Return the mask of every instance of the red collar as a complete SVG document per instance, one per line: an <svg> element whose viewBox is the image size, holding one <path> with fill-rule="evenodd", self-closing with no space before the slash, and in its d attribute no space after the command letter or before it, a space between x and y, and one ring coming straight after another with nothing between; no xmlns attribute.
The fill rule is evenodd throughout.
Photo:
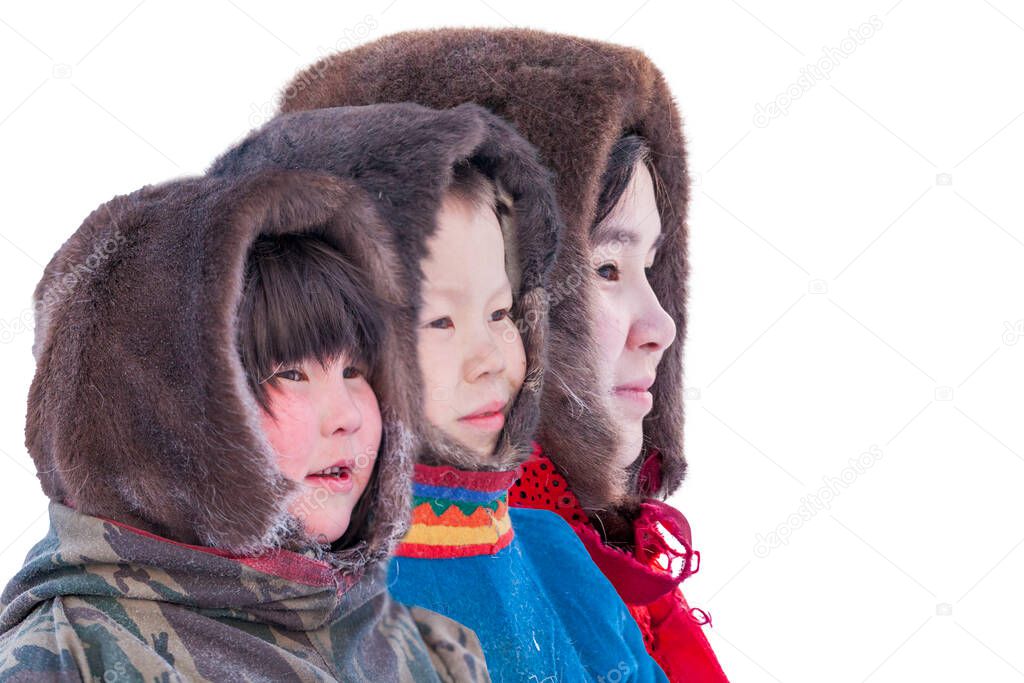
<svg viewBox="0 0 1024 683"><path fill-rule="evenodd" d="M629 604L647 604L672 591L686 578L699 570L699 552L693 550L689 523L678 510L660 501L648 499L641 503L639 514L634 521L634 545L629 551L605 544L594 525L552 460L544 455L539 444L535 444L531 457L522 467L522 474L509 491L509 506L550 510L562 517L579 535L595 563L615 586L623 600Z"/></svg>
<svg viewBox="0 0 1024 683"><path fill-rule="evenodd" d="M255 570L301 584L315 587L328 586L340 581L339 590L345 591L358 577L337 575L328 563L288 550L277 548L269 549L260 554L244 555L235 554L219 548L185 543L168 538L114 519L93 515L98 519L147 538L179 547L216 556L243 564ZM72 500L66 498L61 504L77 512Z"/></svg>

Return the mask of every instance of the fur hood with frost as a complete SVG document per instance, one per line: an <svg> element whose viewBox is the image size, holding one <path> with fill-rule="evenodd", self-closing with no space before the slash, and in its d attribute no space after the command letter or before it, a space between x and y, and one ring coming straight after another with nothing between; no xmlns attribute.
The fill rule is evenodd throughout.
<svg viewBox="0 0 1024 683"><path fill-rule="evenodd" d="M26 441L45 494L86 514L110 519L180 542L251 555L276 546L312 553L351 573L386 559L406 529L412 454L411 435L393 414L385 414L374 504L367 527L355 547L334 550L306 538L288 508L299 486L280 475L272 449L261 428L258 404L248 388L238 351L236 319L247 252L260 233L314 233L323 237L361 269L374 271L373 294L381 300L400 303L399 260L390 232L384 228L370 196L354 182L324 172L269 169L233 176L189 178L144 188L108 201L93 212L52 258L34 292L36 369L28 401ZM373 379L376 392L398 412L406 411L402 369L386 365ZM387 335L382 356L398 355L393 331ZM396 328L403 321L390 319L384 325Z"/></svg>

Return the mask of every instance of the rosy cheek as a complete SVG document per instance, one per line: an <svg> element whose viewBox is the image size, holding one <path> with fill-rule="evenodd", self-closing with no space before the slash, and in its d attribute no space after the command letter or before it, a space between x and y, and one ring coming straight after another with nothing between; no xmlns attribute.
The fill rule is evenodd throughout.
<svg viewBox="0 0 1024 683"><path fill-rule="evenodd" d="M301 481L306 477L308 463L313 452L313 445L309 429L312 417L302 415L308 412L301 401L278 394L272 398L270 403L274 417L264 412L260 413L263 430L275 452L280 470L286 477L295 481Z"/></svg>
<svg viewBox="0 0 1024 683"><path fill-rule="evenodd" d="M364 431L364 438L370 457L370 465L375 460L382 438L382 418L378 401L372 388L367 384L364 389L365 394L360 397L359 407L364 420L360 431Z"/></svg>

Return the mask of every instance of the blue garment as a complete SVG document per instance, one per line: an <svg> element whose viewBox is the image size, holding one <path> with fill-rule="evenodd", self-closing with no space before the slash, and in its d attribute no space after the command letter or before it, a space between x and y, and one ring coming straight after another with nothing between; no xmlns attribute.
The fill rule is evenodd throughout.
<svg viewBox="0 0 1024 683"><path fill-rule="evenodd" d="M496 682L527 681L536 683L666 681L665 675L646 651L639 628L613 587L593 563L581 541L566 522L550 511L514 508L509 511L515 535L510 544L495 553L445 559L395 557L390 565L389 583L392 594L398 601L431 609L474 629L483 647L491 677Z"/></svg>

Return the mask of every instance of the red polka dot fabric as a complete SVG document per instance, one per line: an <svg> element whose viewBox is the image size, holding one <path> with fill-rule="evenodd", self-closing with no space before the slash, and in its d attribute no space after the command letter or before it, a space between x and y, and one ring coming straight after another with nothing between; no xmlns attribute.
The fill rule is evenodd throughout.
<svg viewBox="0 0 1024 683"><path fill-rule="evenodd" d="M557 470L552 461L542 454L540 447L536 442L530 459L522 465L522 475L513 485L509 491L509 506L549 510L559 515L574 527L589 524L589 519L575 495L571 492L565 479Z"/></svg>

